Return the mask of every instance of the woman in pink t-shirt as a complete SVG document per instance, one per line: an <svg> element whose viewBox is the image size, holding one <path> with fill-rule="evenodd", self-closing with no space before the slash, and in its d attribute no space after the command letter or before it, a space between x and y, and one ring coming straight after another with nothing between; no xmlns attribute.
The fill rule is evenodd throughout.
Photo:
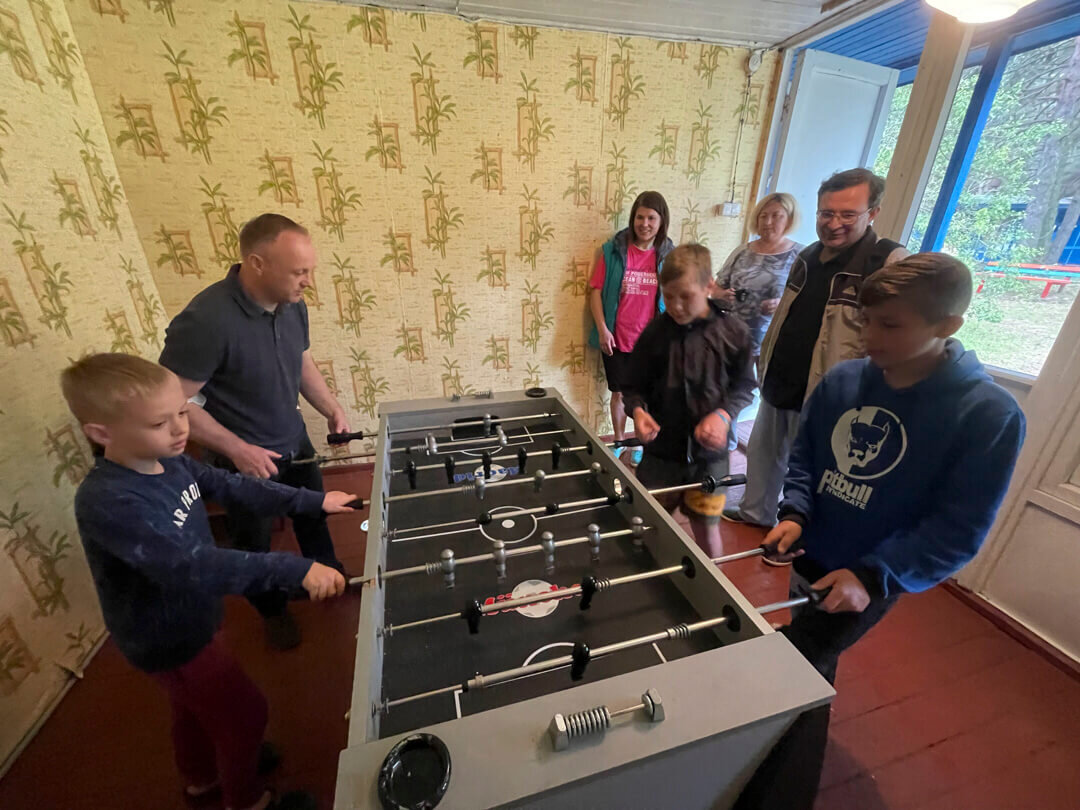
<svg viewBox="0 0 1080 810"><path fill-rule="evenodd" d="M610 406L615 439L625 439L626 414L623 407L622 394L630 354L646 325L664 306L659 294L658 275L664 259L674 246L667 234L670 216L668 206L662 195L654 191L645 191L635 199L630 212L630 227L617 232L598 252L590 281L589 306L594 323L589 339L590 345L601 350L611 399ZM634 461L640 459L640 449L634 453Z"/></svg>

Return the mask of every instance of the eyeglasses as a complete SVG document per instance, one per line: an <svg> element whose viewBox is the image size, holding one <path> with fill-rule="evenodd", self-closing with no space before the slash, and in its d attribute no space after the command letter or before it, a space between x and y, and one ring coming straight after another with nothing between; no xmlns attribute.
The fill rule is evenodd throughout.
<svg viewBox="0 0 1080 810"><path fill-rule="evenodd" d="M866 209L857 212L849 211L843 211L821 210L817 211L817 218L819 222L826 223L836 218L843 224L848 225L852 224L860 217L872 209Z"/></svg>

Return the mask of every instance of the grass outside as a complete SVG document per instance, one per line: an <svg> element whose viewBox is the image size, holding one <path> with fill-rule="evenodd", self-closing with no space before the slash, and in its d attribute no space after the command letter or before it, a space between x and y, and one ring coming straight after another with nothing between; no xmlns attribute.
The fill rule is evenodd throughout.
<svg viewBox="0 0 1080 810"><path fill-rule="evenodd" d="M1052 290L1046 299L1040 298L1043 288L1042 283L1011 278L987 278L984 290L975 294L964 325L957 336L967 349L975 350L983 363L1022 373L1038 375L1080 289L1080 283L1076 282Z"/></svg>

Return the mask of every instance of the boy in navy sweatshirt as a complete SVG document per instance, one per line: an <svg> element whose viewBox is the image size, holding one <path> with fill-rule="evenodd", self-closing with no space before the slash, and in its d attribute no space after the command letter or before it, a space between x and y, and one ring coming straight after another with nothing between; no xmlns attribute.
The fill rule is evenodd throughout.
<svg viewBox="0 0 1080 810"><path fill-rule="evenodd" d="M342 594L346 582L337 570L288 553L260 554L216 548L211 535L203 500L204 496L268 514L348 512L355 496L342 492L314 492L232 474L203 465L182 454L188 437L187 402L176 376L163 367L129 354L96 354L81 359L64 371L61 380L64 396L89 440L104 451L75 494L76 519L107 627L119 649L134 666L150 674L168 692L173 714L173 739L177 764L191 798L221 789L224 805L232 810L312 806L307 794L288 794L277 799L265 789L257 773L267 717L266 699L215 637L222 618L222 595L254 593L279 588L304 588L314 600Z"/></svg>
<svg viewBox="0 0 1080 810"><path fill-rule="evenodd" d="M830 370L808 399L790 458L778 524L764 539L774 562L793 562L792 593L829 589L820 609L800 609L781 631L830 682L834 682L839 656L884 616L902 593L925 591L954 574L975 556L990 528L1008 485L1025 434L1025 419L1016 401L990 378L976 356L951 337L960 327L972 294L971 273L960 261L941 253L921 253L874 272L863 284L859 294L866 359L847 361ZM787 796L781 805L789 808L812 804L827 734L827 707L813 747L803 747L797 758L803 769L812 763L817 767L808 797Z"/></svg>

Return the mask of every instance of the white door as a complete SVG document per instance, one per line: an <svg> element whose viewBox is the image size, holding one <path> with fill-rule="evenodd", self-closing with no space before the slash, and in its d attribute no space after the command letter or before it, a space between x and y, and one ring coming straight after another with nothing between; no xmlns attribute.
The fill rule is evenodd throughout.
<svg viewBox="0 0 1080 810"><path fill-rule="evenodd" d="M1027 436L1010 488L998 516L998 520L979 556L958 577L959 581L1069 655L1080 661L1080 298L1073 307L1038 378L1023 406L1028 422Z"/></svg>
<svg viewBox="0 0 1080 810"><path fill-rule="evenodd" d="M790 236L805 245L815 241L816 192L822 180L835 171L873 165L899 72L895 70L824 52L805 50L800 53L792 86L785 102L777 154L768 190L791 193L796 197L801 215L799 225Z"/></svg>

